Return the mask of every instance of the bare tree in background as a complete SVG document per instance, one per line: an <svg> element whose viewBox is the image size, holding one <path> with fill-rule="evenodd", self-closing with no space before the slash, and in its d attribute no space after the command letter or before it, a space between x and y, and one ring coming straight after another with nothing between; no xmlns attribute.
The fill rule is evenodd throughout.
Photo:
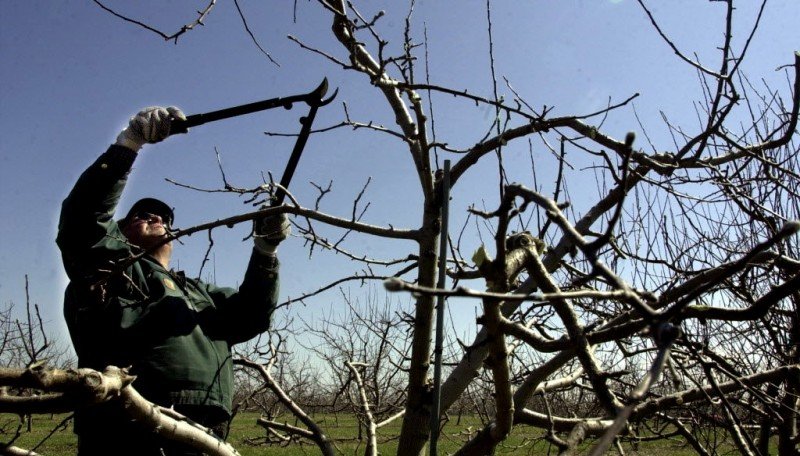
<svg viewBox="0 0 800 456"><path fill-rule="evenodd" d="M24 308L15 310L15 304L7 303L0 311L0 365L6 367L23 367L46 363L51 366L62 368L70 367L73 362L70 358L68 348L64 346L63 342L48 335L45 323L42 319L38 303L32 302L29 281L26 275L25 280L25 292L26 300Z"/></svg>
<svg viewBox="0 0 800 456"><path fill-rule="evenodd" d="M422 212L404 228L366 224L360 194L350 214L332 215L320 212L318 202L293 201L277 210L294 214L297 228L313 250L343 254L364 268L331 284L318 284L300 300L345 283L387 279L390 290L413 292L409 353L401 345L380 348L381 334L399 327L382 325L385 315L355 314L359 330L331 319L321 331L331 335L325 348L316 350L334 369L367 430L371 441L383 416L392 417L398 396L404 399L398 454L422 454L429 436L434 298L441 294L482 300L475 340L466 341L443 386L442 408L490 399L482 408L486 427L471 435L457 454L491 455L516 427L543 429L545 439L566 455L587 443L595 455L627 439L680 437L701 455L719 452L718 441L731 442L742 454L766 454L770 436L777 434L779 454L793 454L797 447L800 386L800 256L797 233L800 228L797 122L800 102L800 53L786 65L787 87L768 87L754 82L739 71L758 23L738 34L747 38L734 49L734 1L719 2L724 26L718 65L712 66L684 54L661 29L655 16L640 2L655 29L690 72L697 72L702 94L695 123L663 119L673 138L672 144L654 144L647 134L652 125L639 125L639 134L617 139L603 130L603 120L630 108L630 98L597 112L557 117L531 106L546 102L512 90L512 99L474 96L468 90L418 82L428 72L423 51L410 30L411 2L402 50L392 56L381 34L382 13L369 13L341 0L317 0L329 14L334 49L316 49L296 39L301 46L362 80L376 95L370 102L384 105L393 114L394 126L347 117L337 127L378 132L394 137L413 163L419 188L405 194L420 195ZM497 194L475 202L469 226L477 226L475 236L451 236L448 274L461 285L453 290L436 290L442 186L441 159L452 158L451 188L487 177L470 174L479 162L498 160ZM279 334L264 359L240 359L239 364L257 372L251 392L268 387L304 426L290 428L273 421L262 423L279 435L296 434L315 442L326 455L335 451L324 429L282 389L274 374L283 340ZM496 115L487 135L464 132L457 139L434 136L432 107L442 103L479 107ZM530 185L506 182L502 156L513 148L550 150L531 165L534 171L548 160L560 172L544 185L535 174ZM376 237L385 242L414 242L415 250L396 260L379 260L346 248L345 237ZM381 396L398 378L387 379L377 364L383 349L398 353L404 390ZM596 199L576 210L571 192L589 178L598 182ZM202 229L250 220L260 214L255 212L205 225ZM328 236L328 226L346 230L340 239ZM572 168L567 156L581 158L581 169ZM485 247L475 243L479 235L492 239ZM447 144L472 144L460 150ZM259 199L263 187L251 191Z"/></svg>
<svg viewBox="0 0 800 456"><path fill-rule="evenodd" d="M320 342L305 347L326 363L332 383L327 389L334 400L332 404L338 410L342 409L359 418L360 430L374 426L378 428L402 415L405 401L405 363L410 351L410 326L401 313L402 306L387 297L381 303L374 290L365 294L363 303L344 293L341 298L348 310L339 316L333 316L308 323L307 331L311 339ZM365 437L360 431L358 438Z"/></svg>

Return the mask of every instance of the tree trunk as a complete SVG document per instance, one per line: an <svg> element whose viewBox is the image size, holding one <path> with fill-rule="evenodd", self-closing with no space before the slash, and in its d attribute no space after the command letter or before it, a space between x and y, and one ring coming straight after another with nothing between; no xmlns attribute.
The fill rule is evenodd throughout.
<svg viewBox="0 0 800 456"><path fill-rule="evenodd" d="M408 397L398 445L398 454L407 455L416 455L422 453L429 438L430 417L432 402L432 391L428 376L431 354L431 338L433 323L434 298L429 295L421 295L416 302L413 340L408 385ZM423 218L423 227L419 245L419 272L418 279L419 285L433 287L436 283L440 219L440 210L435 199L428 199Z"/></svg>
<svg viewBox="0 0 800 456"><path fill-rule="evenodd" d="M782 400L781 415L783 422L778 428L778 455L797 455L797 443L794 439L798 436L798 426L796 410L800 407L800 400L798 396L800 392L800 372L796 372L787 377L784 395ZM790 336L789 362L795 364L800 363L800 293L793 293L792 298L794 314L792 320L792 328Z"/></svg>
<svg viewBox="0 0 800 456"><path fill-rule="evenodd" d="M759 438L757 444L758 451L763 455L769 455L769 442L773 426L775 425L775 420L771 414L767 414L761 421L759 432ZM774 383L767 386L767 397L777 398L779 395L779 388Z"/></svg>

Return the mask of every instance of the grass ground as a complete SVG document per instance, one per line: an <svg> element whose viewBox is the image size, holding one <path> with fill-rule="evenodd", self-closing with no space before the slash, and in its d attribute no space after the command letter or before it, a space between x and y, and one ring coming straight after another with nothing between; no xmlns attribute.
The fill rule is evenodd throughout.
<svg viewBox="0 0 800 456"><path fill-rule="evenodd" d="M318 455L320 451L312 444L293 444L286 446L259 444L265 436L265 430L256 424L259 415L255 413L245 413L236 417L232 424L229 442L244 456L285 456ZM75 453L76 440L70 423L63 423L67 415L35 415L31 432L23 432L13 445L28 449L36 448L41 455L71 455ZM326 415L316 418L323 428L336 442L336 446L346 455L361 455L364 450L364 443L357 440L358 425L354 417ZM519 426L498 449L497 455L536 455L557 454L557 450L539 438L543 435L540 430ZM478 418L468 416L458 424L453 420L445 426L438 448L441 455L451 454L467 440L470 433L482 428ZM627 455L653 456L666 454L678 456L697 454L680 439L642 444L637 452L628 444L624 448ZM400 429L400 420L379 431L379 451L383 456L396 455L396 438ZM0 442L7 443L17 427L18 419L15 415L0 415ZM614 451L608 454L618 454Z"/></svg>

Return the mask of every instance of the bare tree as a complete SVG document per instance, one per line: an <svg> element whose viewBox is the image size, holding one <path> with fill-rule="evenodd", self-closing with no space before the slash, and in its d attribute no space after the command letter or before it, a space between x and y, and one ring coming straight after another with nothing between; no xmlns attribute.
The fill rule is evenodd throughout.
<svg viewBox="0 0 800 456"><path fill-rule="evenodd" d="M46 363L51 366L60 368L69 367L72 362L69 356L69 350L60 339L49 336L40 312L39 304L32 301L29 281L26 275L25 280L25 302L24 309L15 309L14 303L7 303L0 311L0 365L4 367L25 367L37 364Z"/></svg>
<svg viewBox="0 0 800 456"><path fill-rule="evenodd" d="M407 456L424 452L432 410L430 371L435 296L443 295L481 300L482 309L474 339L464 344L460 358L449 369L442 393L443 411L479 393L486 425L466 442L457 454L491 455L518 425L542 429L546 439L566 455L589 439L595 455L628 439L681 437L701 455L719 451L710 435L724 435L743 454L766 454L770 437L776 432L780 454L793 454L798 443L800 281L797 119L800 106L800 53L784 67L789 87L757 86L740 71L761 15L747 31L733 30L734 1L719 2L724 28L716 67L684 53L661 28L656 15L640 2L655 31L698 79L701 90L696 125L663 118L673 144L655 144L647 134L652 125L640 125L621 140L603 130L604 119L632 109L630 98L593 113L555 116L508 85L513 99L475 96L467 90L419 82L424 50L411 35L411 1L402 46L392 48L381 36L382 13L366 14L344 0L317 0L328 15L337 51L318 49L293 38L303 48L369 84L395 121L392 127L349 117L316 133L344 128L381 133L397 140L413 164L421 210L409 229L365 223L366 205L358 194L348 215L330 215L319 208L329 189L319 185L319 199L304 204L289 194L290 203L205 224L175 233L175 237L247 221L273 211L291 214L311 253L334 252L355 261L361 269L329 284L319 284L285 307L344 284L386 279L387 289L412 293L415 305L403 320L411 323L409 344L389 344L388 334L400 328L392 315L353 312L354 326L330 319L316 333L329 336L317 351L366 427L372 455L382 416L395 416L398 397L404 401L398 452ZM439 252L442 198L441 160L446 156L455 160L448 180L452 188L470 184L475 164L498 158L497 195L486 195L493 203L474 202L467 224L476 226L474 236L452 236L448 252ZM272 420L262 423L280 435L298 435L316 442L326 455L335 451L326 433L274 377L284 336L278 335L261 359L241 358L239 364L259 373L252 394L266 386L305 427L288 427ZM433 103L475 105L496 113L490 131L482 136L465 131L460 139L435 136ZM507 183L502 157L510 148L533 148L547 150L557 175L545 186L534 173L544 163L532 160L532 185ZM346 247L355 235L414 245L413 251L396 259L377 259ZM448 274L460 284L450 291L435 288L439 255L449 256ZM571 197L578 180L597 179L597 196L586 205ZM235 190L225 181L225 188L260 204L271 184ZM403 375L388 377L378 364L389 358ZM582 168L573 169L566 155L581 155ZM735 32L746 39L734 47ZM469 142L462 150L448 145Z"/></svg>
<svg viewBox="0 0 800 456"><path fill-rule="evenodd" d="M326 362L328 372L326 377L331 379L331 385L326 389L332 398L331 405L337 410L342 407L349 412L358 416L365 428L371 425L381 427L402 416L405 399L406 361L410 351L409 336L410 329L401 306L390 297L380 300L374 289L366 293L363 303L348 294L342 293L342 300L346 305L346 311L338 315L332 315L316 322L307 322L305 348Z"/></svg>
<svg viewBox="0 0 800 456"><path fill-rule="evenodd" d="M25 303L24 310L15 310L14 303L8 303L4 308L0 309L0 366L8 368L39 368L45 365L61 368L69 367L72 363L68 349L63 342L56 337L48 337L48 333L41 315L39 305L32 301L28 277L25 275ZM8 389L0 394L23 398L30 398L35 401L44 392L37 388L22 386L16 386ZM5 445L10 446L19 436L24 426L26 432L31 432L33 424L33 417L31 413L21 413L19 424L14 431ZM6 435L5 429L11 423L1 423L0 428Z"/></svg>
<svg viewBox="0 0 800 456"><path fill-rule="evenodd" d="M598 452L610 445L632 416L639 418L658 411L648 393L670 362L670 351L676 343L701 368L688 374L700 383L688 391L706 392L709 388L727 401L722 385L738 384L746 373L726 373L718 380L717 364L700 351L705 345L680 329L684 321L748 322L747 328L758 328L758 320L778 309L798 288L797 268L777 281L760 282L761 290L750 289L749 299L728 308L699 304L716 298L731 280L755 267L761 274L774 274L773 263L753 263L753 258L783 256L796 265L796 254L782 255L782 251L792 251L798 230L795 185L782 194L796 201L785 206L790 213L769 211L774 229L767 231L748 226L749 241L728 237L725 222L718 224L709 214L721 205L739 206L740 196L730 194L736 187L721 180L719 176L737 176L749 162L771 178L761 185L781 186L780 181L796 181L796 175L786 160L796 160L797 150L793 140L797 122L800 57L796 57L791 102L775 101L753 110L756 122L765 126L732 133L727 121L742 96L738 68L747 48L736 55L729 44L733 31L728 20L720 68L712 71L691 60L708 92L701 109L705 119L695 135L671 125L677 144L653 155L634 149L634 135L618 141L590 122L618 105L593 116L548 117L547 112L534 112L522 97L513 106L413 81L414 60L409 55L386 57L372 23L342 3L325 3L334 16L333 33L349 54L343 67L367 75L389 104L416 167L425 204L416 239L420 247L415 290L417 297L414 335L408 382L408 397L399 449L404 454L418 454L424 445L430 409L427 396L436 255L439 181L433 180L428 122L420 90L439 91L494 106L507 120L495 134L467 149L454 165L450 181L455 187L473 164L510 143L529 136L551 134L564 145L598 156L597 169L607 174L611 187L603 190L597 203L573 222L563 210L568 206L520 185L504 185L498 210L476 214L496 221L495 260L485 256L476 266L492 293L525 294L538 305L547 304L556 312L550 325L561 330L549 337L507 317L524 306L497 295L484 297L483 329L445 385L445 407L461 394L485 361L491 368L496 405L494 421L460 452L464 454L485 454L506 438L515 422L545 427L557 422L563 432L581 428L573 440L557 442L568 449L590 434L606 434L595 446ZM528 399L510 384L507 337L518 337L539 351L563 353L565 349L578 359L601 415L563 422L552 416L538 419L535 411L514 407ZM509 243L510 225L516 216L535 207L541 231L520 246ZM732 436L743 453L755 448L732 407L725 408ZM758 381L783 384L799 367L791 361L767 371L763 365L753 372L769 372ZM627 381L611 369L615 357L624 356L635 369ZM627 201L631 191L645 192L644 213ZM379 53L371 53L364 39L355 36L365 29L371 33ZM647 236L631 236L627 231L644 225L645 229L665 232ZM618 344L618 350L605 349L606 360L594 355L595 345ZM682 188L700 185L710 196L695 198ZM621 250L618 239L638 240L634 249ZM536 239L547 239L552 247L541 253ZM749 396L754 386L738 388L735 394ZM523 270L529 275L518 287L514 280ZM641 344L632 356L624 345ZM733 2L725 2L728 18L733 14ZM759 407L780 411L773 403L761 403ZM796 438L786 436L784 449ZM744 220L753 220L753 214L744 213ZM388 72L399 66L399 76ZM523 122L511 127L513 117ZM624 277L618 271L633 270ZM529 296L537 288L540 296Z"/></svg>

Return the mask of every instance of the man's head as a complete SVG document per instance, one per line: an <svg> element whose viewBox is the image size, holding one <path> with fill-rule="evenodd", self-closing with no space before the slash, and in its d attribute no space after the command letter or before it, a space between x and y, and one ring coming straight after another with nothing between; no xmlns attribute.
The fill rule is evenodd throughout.
<svg viewBox="0 0 800 456"><path fill-rule="evenodd" d="M162 241L169 231L174 219L174 214L171 208L165 203L154 198L143 198L135 203L123 219L118 222L123 233L132 244L144 249L149 249ZM171 252L171 243L164 246Z"/></svg>

